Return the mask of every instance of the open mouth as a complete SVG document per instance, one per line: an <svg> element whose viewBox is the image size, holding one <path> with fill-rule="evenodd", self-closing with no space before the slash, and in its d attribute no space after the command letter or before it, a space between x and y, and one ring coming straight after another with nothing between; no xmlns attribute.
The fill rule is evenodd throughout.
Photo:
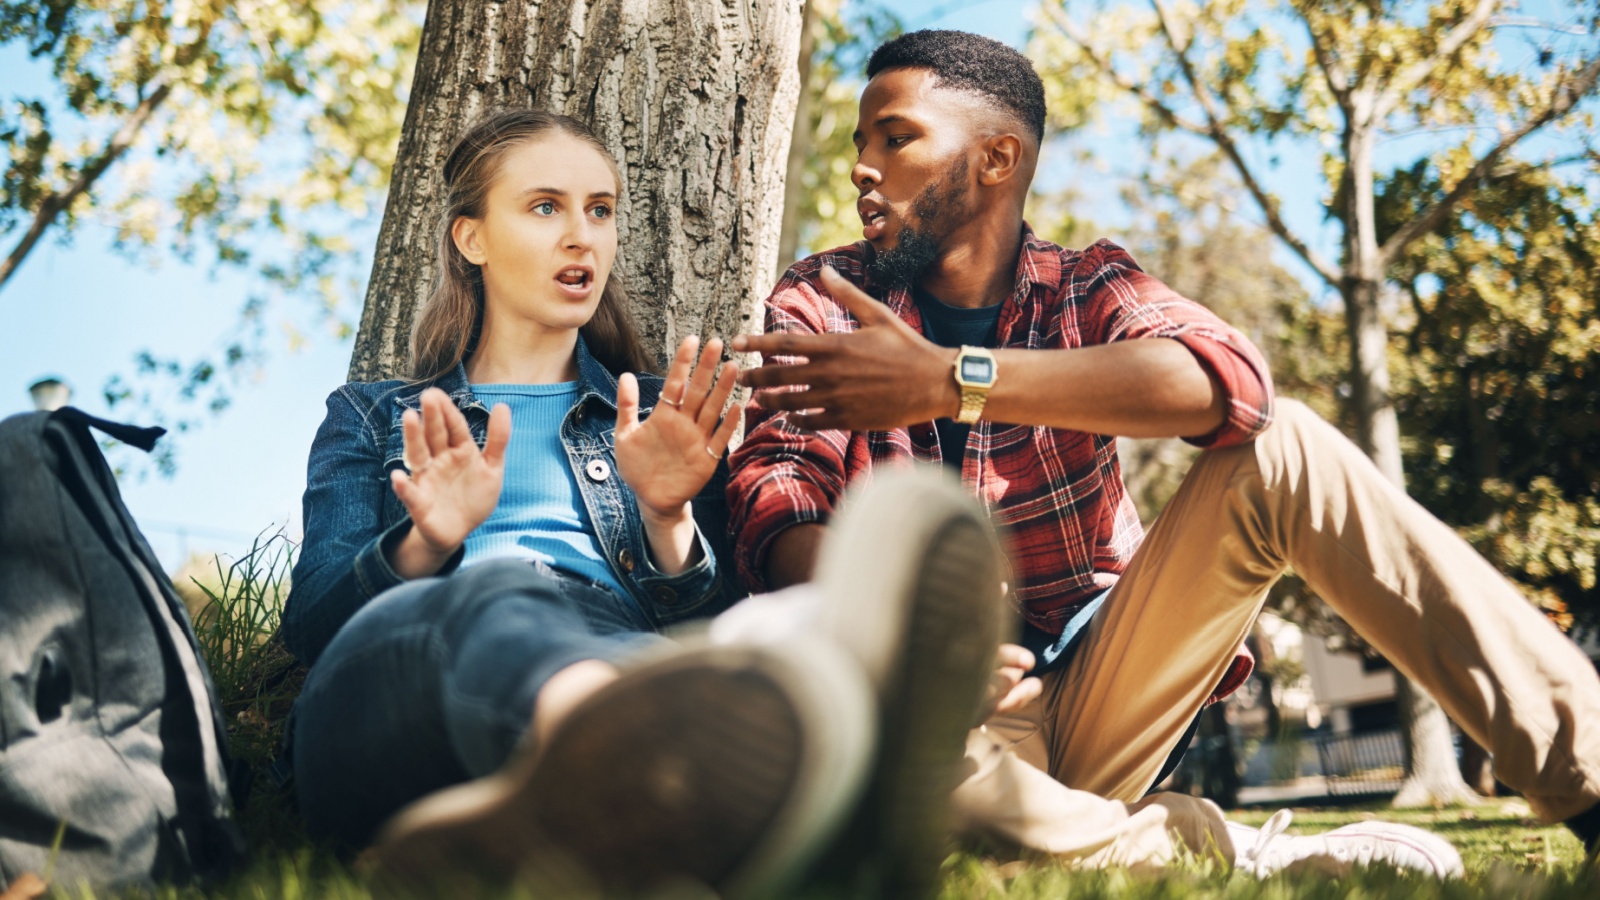
<svg viewBox="0 0 1600 900"><path fill-rule="evenodd" d="M588 288L593 279L592 272L585 268L573 267L560 271L555 278L562 285L575 290L583 290Z"/></svg>
<svg viewBox="0 0 1600 900"><path fill-rule="evenodd" d="M887 217L884 211L873 208L862 208L860 212L863 228L863 237L870 241L882 236L887 226Z"/></svg>

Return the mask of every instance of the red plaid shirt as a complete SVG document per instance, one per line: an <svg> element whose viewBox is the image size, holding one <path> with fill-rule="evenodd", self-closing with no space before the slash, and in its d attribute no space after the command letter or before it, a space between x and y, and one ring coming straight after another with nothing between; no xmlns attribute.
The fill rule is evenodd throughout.
<svg viewBox="0 0 1600 900"><path fill-rule="evenodd" d="M1027 622L1055 635L1079 608L1116 582L1142 540L1143 530L1123 484L1114 437L1043 427L1014 426L982 420L972 427L962 468L962 480L986 504L995 523L1007 531L1015 599ZM1227 421L1214 433L1191 443L1219 448L1252 439L1271 421L1272 388L1265 361L1247 339L1208 311L1142 271L1125 250L1104 239L1080 253L1037 238L1025 227L1013 293L1003 301L998 322L998 348L1064 349L1142 338L1170 338L1182 342L1219 381L1227 396ZM747 438L732 456L728 495L736 557L748 584L763 589L767 555L777 534L794 524L825 521L846 488L880 464L942 460L933 422L890 431L802 433L788 424L785 415L751 406L747 411ZM868 243L861 242L803 259L788 270L766 302L766 332L822 333L854 331L857 321L819 288L818 273L826 263L857 284L863 284ZM908 291L897 289L880 298L905 321L921 331L921 316ZM1243 681L1248 664L1224 682Z"/></svg>

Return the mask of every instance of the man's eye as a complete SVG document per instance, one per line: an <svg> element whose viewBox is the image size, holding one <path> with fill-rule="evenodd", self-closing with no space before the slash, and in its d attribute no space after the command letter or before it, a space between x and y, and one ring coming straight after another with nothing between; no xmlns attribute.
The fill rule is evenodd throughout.
<svg viewBox="0 0 1600 900"><path fill-rule="evenodd" d="M909 141L909 136L890 136L886 142L887 146L892 147L897 147Z"/></svg>

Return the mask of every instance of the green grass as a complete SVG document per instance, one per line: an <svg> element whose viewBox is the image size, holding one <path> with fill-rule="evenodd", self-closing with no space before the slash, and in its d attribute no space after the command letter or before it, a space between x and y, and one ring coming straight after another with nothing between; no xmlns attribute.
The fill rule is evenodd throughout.
<svg viewBox="0 0 1600 900"><path fill-rule="evenodd" d="M1429 828L1449 839L1461 852L1467 872L1465 879L1446 883L1404 878L1383 871L1361 871L1346 879L1283 875L1261 881L1200 860L1187 860L1158 875L1137 875L1124 871L1076 871L1050 859L1002 860L973 851L954 851L945 864L941 898L1004 898L1008 900L1064 900L1068 898L1135 898L1139 900L1311 900L1315 898L1524 898L1528 900L1600 898L1600 877L1585 871L1579 843L1564 828L1538 825L1520 800L1493 800L1473 809L1395 811L1376 806L1297 810L1290 833L1313 833L1376 817ZM221 692L235 754L261 768L271 761L287 710L304 676L274 636L295 548L280 534L258 540L248 556L183 584L198 633ZM166 888L156 895L165 898L218 897L257 900L372 897L367 881L305 840L288 800L260 776L239 817L255 854L251 863L229 881L210 890ZM1230 819L1260 826L1272 810L1230 812ZM450 896L479 895L470 885L458 885ZM92 893L71 891L61 896L91 898ZM534 896L525 890L508 896Z"/></svg>

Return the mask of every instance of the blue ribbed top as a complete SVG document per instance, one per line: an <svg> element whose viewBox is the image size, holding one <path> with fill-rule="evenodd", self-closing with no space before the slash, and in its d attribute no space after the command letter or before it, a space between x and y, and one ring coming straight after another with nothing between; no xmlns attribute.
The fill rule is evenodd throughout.
<svg viewBox="0 0 1600 900"><path fill-rule="evenodd" d="M560 437L560 425L580 392L577 381L553 384L472 384L474 396L486 405L507 403L512 413L512 435L507 451L504 483L499 503L489 518L466 538L463 566L493 558L535 559L563 572L608 585L621 596L627 596L602 553Z"/></svg>

